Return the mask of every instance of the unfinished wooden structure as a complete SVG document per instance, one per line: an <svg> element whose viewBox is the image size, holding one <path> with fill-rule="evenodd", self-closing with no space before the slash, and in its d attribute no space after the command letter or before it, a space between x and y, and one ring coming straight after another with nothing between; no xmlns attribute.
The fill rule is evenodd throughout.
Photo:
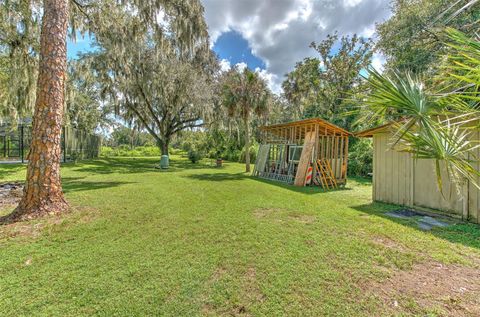
<svg viewBox="0 0 480 317"><path fill-rule="evenodd" d="M348 142L349 132L333 124L318 118L261 127L262 139L262 145L260 146L253 175L262 178L280 181L298 186L313 185L321 186L326 189L331 189L346 184L347 178L348 154Z"/></svg>

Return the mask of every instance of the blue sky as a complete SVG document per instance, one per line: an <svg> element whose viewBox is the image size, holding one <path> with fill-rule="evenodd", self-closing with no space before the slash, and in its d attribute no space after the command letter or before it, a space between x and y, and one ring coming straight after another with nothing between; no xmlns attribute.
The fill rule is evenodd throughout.
<svg viewBox="0 0 480 317"><path fill-rule="evenodd" d="M232 66L238 63L246 63L250 69L257 69L255 68L265 69L266 65L264 61L257 57L253 55L252 50L249 45L247 41L239 32L234 31L230 31L220 35L216 41L213 49L216 53L219 56L220 60L224 59L229 61Z"/></svg>
<svg viewBox="0 0 480 317"><path fill-rule="evenodd" d="M76 59L78 53L84 53L89 51L93 48L91 48L92 42L91 38L87 35L83 36L79 34L77 34L77 38L75 42L69 39L67 42L67 55L68 59Z"/></svg>

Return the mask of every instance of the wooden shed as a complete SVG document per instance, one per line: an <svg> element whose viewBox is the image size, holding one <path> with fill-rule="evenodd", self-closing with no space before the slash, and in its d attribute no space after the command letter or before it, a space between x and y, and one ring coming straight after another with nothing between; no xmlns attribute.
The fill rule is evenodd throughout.
<svg viewBox="0 0 480 317"><path fill-rule="evenodd" d="M393 124L387 124L355 134L359 137L373 138L373 200L416 208L427 208L442 211L457 217L480 224L480 191L473 185L466 181L459 194L454 185L449 182L447 175L443 175L443 194L438 190L434 160L426 159L414 159L412 153L398 152L391 148L394 131ZM474 137L478 139L480 131L474 132ZM474 154L479 157L480 149ZM480 169L478 162L474 165Z"/></svg>
<svg viewBox="0 0 480 317"><path fill-rule="evenodd" d="M348 152L348 142L349 132L333 124L318 118L261 127L262 138L253 175L262 178L291 183L297 186L314 185L321 186L327 189L335 188L339 185L344 185L347 180Z"/></svg>

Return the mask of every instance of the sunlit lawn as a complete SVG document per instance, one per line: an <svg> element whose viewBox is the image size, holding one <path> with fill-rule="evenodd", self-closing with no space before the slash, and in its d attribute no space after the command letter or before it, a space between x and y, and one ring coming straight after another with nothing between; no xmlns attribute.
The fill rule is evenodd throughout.
<svg viewBox="0 0 480 317"><path fill-rule="evenodd" d="M429 307L406 294L390 299L375 291L375 287L402 271L409 272L416 264L429 262L473 268L480 257L480 232L476 225L460 225L447 229L424 232L404 222L386 217L382 213L397 207L371 203L371 183L363 180L350 180L345 190L327 192L311 189L299 189L253 178L243 173L243 165L228 162L222 170L211 167L205 162L196 166L176 156L169 171L154 169L157 159L107 159L64 166L62 172L67 197L75 211L63 217L0 227L0 316L74 316L79 315L126 316L163 315L174 316L220 315L273 316L372 316L396 314L447 315L449 310L441 305ZM17 165L0 166L0 180L22 180L25 168Z"/></svg>

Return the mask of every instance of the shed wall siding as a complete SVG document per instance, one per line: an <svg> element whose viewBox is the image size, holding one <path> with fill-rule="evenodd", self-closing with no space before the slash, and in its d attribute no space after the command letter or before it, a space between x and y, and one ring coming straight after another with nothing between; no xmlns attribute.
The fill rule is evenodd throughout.
<svg viewBox="0 0 480 317"><path fill-rule="evenodd" d="M461 216L463 211L463 202L454 185L448 181L448 177L442 165L443 196L438 187L437 182L437 178L434 160L424 160L420 159L415 161L414 186L414 205L451 212Z"/></svg>
<svg viewBox="0 0 480 317"><path fill-rule="evenodd" d="M463 200L449 180L442 165L443 195L438 191L434 160L414 160L411 154L399 152L390 149L391 143L391 135L387 133L380 133L373 136L374 153L373 162L374 173L373 178L373 200L413 207L425 207L444 211L468 218L473 222L480 222L480 191L472 184L467 184L461 189L467 200ZM475 155L480 158L480 149L476 149ZM476 167L480 170L480 164L476 162ZM480 136L477 131L476 139Z"/></svg>
<svg viewBox="0 0 480 317"><path fill-rule="evenodd" d="M409 153L403 153L391 150L389 144L390 142L388 134L378 134L373 136L374 148L374 154L373 163L374 167L373 184L373 199L379 201L402 205L411 205L411 168L412 160Z"/></svg>

